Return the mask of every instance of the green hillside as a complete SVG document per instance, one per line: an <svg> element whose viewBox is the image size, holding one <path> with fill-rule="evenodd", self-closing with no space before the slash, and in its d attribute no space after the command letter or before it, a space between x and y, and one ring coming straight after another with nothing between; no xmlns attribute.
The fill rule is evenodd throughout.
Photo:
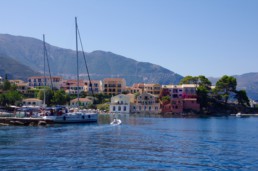
<svg viewBox="0 0 258 171"><path fill-rule="evenodd" d="M20 79L26 81L28 77L35 75L40 75L40 73L38 72L36 72L27 66L24 65L13 59L9 57L3 56L5 55L0 55L0 76L4 77L7 73L8 79Z"/></svg>

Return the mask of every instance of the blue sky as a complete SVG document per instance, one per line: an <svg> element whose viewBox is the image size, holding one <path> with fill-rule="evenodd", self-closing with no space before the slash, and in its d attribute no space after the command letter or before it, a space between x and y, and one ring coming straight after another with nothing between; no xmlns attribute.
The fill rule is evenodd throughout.
<svg viewBox="0 0 258 171"><path fill-rule="evenodd" d="M194 76L201 75L218 77L224 75L229 75L242 74L250 72L258 72L258 0L126 0L40 0L1 0L0 17L0 33L33 37L38 39L42 39L42 34L46 34L46 41L52 45L64 48L75 49L74 17L78 16L78 23L84 45L85 51L90 52L96 50L110 51L117 54L143 62L148 62L160 65L183 76L190 75Z"/></svg>

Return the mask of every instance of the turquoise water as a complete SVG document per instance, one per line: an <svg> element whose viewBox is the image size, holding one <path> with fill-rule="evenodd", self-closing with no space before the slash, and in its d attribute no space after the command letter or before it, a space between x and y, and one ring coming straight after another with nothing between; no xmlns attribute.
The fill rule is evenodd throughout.
<svg viewBox="0 0 258 171"><path fill-rule="evenodd" d="M253 117L247 118L224 117L214 118L157 118L146 116L119 116L124 123L119 126L114 126L108 125L111 119L106 115L102 115L98 124L62 125L43 127L1 126L0 131L0 166L1 170L257 170L258 166L258 155L257 151L258 147L258 118Z"/></svg>

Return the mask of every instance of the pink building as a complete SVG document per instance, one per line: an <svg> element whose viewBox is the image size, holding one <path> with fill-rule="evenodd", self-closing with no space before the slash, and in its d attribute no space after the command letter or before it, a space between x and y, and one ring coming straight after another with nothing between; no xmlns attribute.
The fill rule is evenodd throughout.
<svg viewBox="0 0 258 171"><path fill-rule="evenodd" d="M162 105L162 113L176 113L174 114L182 113L183 111L183 100L178 98L179 99L172 99L171 98L170 103Z"/></svg>
<svg viewBox="0 0 258 171"><path fill-rule="evenodd" d="M199 112L200 110L200 104L198 103L196 98L186 98L188 99L184 99L183 102L183 109L186 110L193 110Z"/></svg>

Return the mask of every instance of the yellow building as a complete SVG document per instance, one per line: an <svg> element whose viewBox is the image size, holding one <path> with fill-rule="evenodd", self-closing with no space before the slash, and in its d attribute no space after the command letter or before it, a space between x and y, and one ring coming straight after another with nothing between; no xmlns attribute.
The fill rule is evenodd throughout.
<svg viewBox="0 0 258 171"><path fill-rule="evenodd" d="M149 93L155 95L159 95L161 91L162 86L159 84L153 84L139 83L135 83L137 84L133 84L133 86L129 89L127 90L131 90L128 92L133 93L137 93L137 92L141 94L145 92L145 93Z"/></svg>
<svg viewBox="0 0 258 171"><path fill-rule="evenodd" d="M126 90L126 83L125 79L121 78L105 78L103 81L103 93L109 95L116 95L120 94Z"/></svg>
<svg viewBox="0 0 258 171"><path fill-rule="evenodd" d="M91 94L93 89L93 93L97 94L98 93L102 92L102 81L100 80L91 80L92 88L92 90L89 82L90 81L85 81L84 84L84 91L88 93L89 94Z"/></svg>
<svg viewBox="0 0 258 171"><path fill-rule="evenodd" d="M159 95L161 90L161 85L159 84L144 84L144 92L149 93L155 95Z"/></svg>
<svg viewBox="0 0 258 171"><path fill-rule="evenodd" d="M25 81L19 80L9 80L9 82L16 85L17 86L17 90L22 93L25 94L27 94L27 92L29 88L28 83L23 82Z"/></svg>

